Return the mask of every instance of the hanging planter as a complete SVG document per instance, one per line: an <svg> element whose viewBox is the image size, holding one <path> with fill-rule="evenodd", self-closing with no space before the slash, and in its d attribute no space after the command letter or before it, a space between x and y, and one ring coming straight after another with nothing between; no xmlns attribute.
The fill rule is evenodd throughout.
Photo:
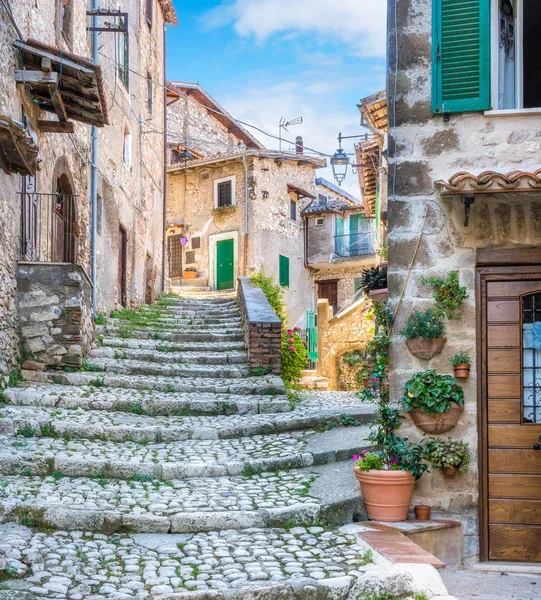
<svg viewBox="0 0 541 600"><path fill-rule="evenodd" d="M467 379L470 373L471 359L467 352L461 351L453 356L451 360L454 370L454 374L456 378L463 379Z"/></svg>
<svg viewBox="0 0 541 600"><path fill-rule="evenodd" d="M419 358L428 360L441 352L447 340L445 336L445 326L444 319L441 312L433 308L429 308L425 311L414 311L408 317L403 328L400 333L406 337L406 343L410 352Z"/></svg>
<svg viewBox="0 0 541 600"><path fill-rule="evenodd" d="M454 477L458 472L463 473L467 471L471 459L471 455L468 443L461 440L457 440L449 438L446 440L434 440L427 445L427 458L430 462L433 469L439 469L446 477Z"/></svg>
<svg viewBox="0 0 541 600"><path fill-rule="evenodd" d="M432 414L427 413L420 409L411 409L409 413L413 421L418 428L427 433L436 434L446 433L456 426L464 410L464 406L453 404L448 412Z"/></svg>
<svg viewBox="0 0 541 600"><path fill-rule="evenodd" d="M407 339L406 344L411 353L419 358L427 360L441 353L447 340L445 337L439 338L429 339L418 337L411 339Z"/></svg>

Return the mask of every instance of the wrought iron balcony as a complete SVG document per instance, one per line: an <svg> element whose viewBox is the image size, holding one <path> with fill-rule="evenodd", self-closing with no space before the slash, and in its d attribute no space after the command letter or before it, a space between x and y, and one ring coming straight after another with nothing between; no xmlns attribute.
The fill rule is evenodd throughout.
<svg viewBox="0 0 541 600"><path fill-rule="evenodd" d="M375 229L368 232L358 233L353 233L341 235L336 235L334 238L334 252L339 258L358 257L371 255L375 254Z"/></svg>

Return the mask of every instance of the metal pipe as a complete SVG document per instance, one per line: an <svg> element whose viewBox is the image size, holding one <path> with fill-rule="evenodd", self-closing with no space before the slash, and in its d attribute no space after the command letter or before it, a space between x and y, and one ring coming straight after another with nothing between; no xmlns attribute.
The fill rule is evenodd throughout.
<svg viewBox="0 0 541 600"><path fill-rule="evenodd" d="M92 311L95 318L97 317L96 286L96 265L97 223L97 199L98 177L98 135L96 126L92 126L91 133L92 156L91 165L91 250ZM94 30L92 33L92 57L94 62L98 64L98 31ZM99 6L98 0L93 0L92 5L94 15L92 19L94 28L98 28L98 18L97 13Z"/></svg>
<svg viewBox="0 0 541 600"><path fill-rule="evenodd" d="M164 138L163 155L163 205L162 228L162 265L161 288L162 293L165 292L166 258L167 252L166 244L167 240L166 232L167 222L166 212L167 208L167 123L167 90L166 67L166 24L164 21L163 26L163 87L164 99L163 110L164 114L163 123Z"/></svg>

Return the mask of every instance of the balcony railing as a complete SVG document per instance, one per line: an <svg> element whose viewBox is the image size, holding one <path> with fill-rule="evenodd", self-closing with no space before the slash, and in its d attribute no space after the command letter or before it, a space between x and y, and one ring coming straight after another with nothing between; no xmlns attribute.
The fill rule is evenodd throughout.
<svg viewBox="0 0 541 600"><path fill-rule="evenodd" d="M75 202L77 198L73 195L56 193L50 194L31 192L20 193L21 199L22 222L21 227L21 255L23 259L38 262L58 262L75 263L77 255L77 246L79 231L77 223Z"/></svg>
<svg viewBox="0 0 541 600"><path fill-rule="evenodd" d="M334 241L334 248L335 254L342 258L351 257L357 257L375 254L375 230L368 231L370 232L357 233L353 233L335 236Z"/></svg>

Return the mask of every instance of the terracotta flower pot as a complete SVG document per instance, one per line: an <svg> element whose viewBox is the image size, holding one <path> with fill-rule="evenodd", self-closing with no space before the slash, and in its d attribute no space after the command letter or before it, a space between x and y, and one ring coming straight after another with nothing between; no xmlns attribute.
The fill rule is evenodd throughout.
<svg viewBox="0 0 541 600"><path fill-rule="evenodd" d="M426 505L418 505L416 506L415 507L415 511L416 519L420 521L430 521L431 507Z"/></svg>
<svg viewBox="0 0 541 600"><path fill-rule="evenodd" d="M444 475L447 476L455 476L457 472L457 471L456 467L446 467L442 469Z"/></svg>
<svg viewBox="0 0 541 600"><path fill-rule="evenodd" d="M470 365L465 364L461 364L454 367L454 376L459 379L466 379L469 377L470 371Z"/></svg>
<svg viewBox="0 0 541 600"><path fill-rule="evenodd" d="M408 339L405 341L411 353L419 358L425 359L429 359L442 352L444 346L447 340L445 337L432 339L427 339L419 337L418 338Z"/></svg>
<svg viewBox="0 0 541 600"><path fill-rule="evenodd" d="M370 291L369 294L370 298L375 302L384 302L388 300L388 288L381 288L383 289L374 290Z"/></svg>
<svg viewBox="0 0 541 600"><path fill-rule="evenodd" d="M410 472L399 470L395 471L375 470L364 472L355 466L355 474L360 484L361 490L366 507L369 519L386 522L395 522L408 520L408 513L415 484L415 480Z"/></svg>
<svg viewBox="0 0 541 600"><path fill-rule="evenodd" d="M416 426L424 432L436 434L447 432L456 426L460 417L464 411L464 406L460 406L453 402L450 411L446 413L429 414L419 409L411 409L409 413Z"/></svg>
<svg viewBox="0 0 541 600"><path fill-rule="evenodd" d="M195 271L183 271L183 278L186 279L193 279L197 278L197 272Z"/></svg>

